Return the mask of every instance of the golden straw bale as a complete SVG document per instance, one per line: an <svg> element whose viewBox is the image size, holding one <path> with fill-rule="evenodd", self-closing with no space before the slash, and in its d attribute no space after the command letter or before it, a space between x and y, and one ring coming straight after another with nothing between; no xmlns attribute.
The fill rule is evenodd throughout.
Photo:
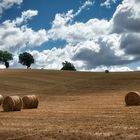
<svg viewBox="0 0 140 140"><path fill-rule="evenodd" d="M22 101L20 97L18 96L8 96L4 98L3 105L2 104L3 109L5 112L12 111L20 111L22 107Z"/></svg>
<svg viewBox="0 0 140 140"><path fill-rule="evenodd" d="M4 99L2 95L0 95L0 106L2 104Z"/></svg>
<svg viewBox="0 0 140 140"><path fill-rule="evenodd" d="M39 103L39 101L36 95L27 95L22 98L23 106L24 109L28 109L37 108Z"/></svg>
<svg viewBox="0 0 140 140"><path fill-rule="evenodd" d="M125 102L127 106L135 106L140 104L140 96L139 92L134 91L130 91L132 92L127 93L125 97Z"/></svg>

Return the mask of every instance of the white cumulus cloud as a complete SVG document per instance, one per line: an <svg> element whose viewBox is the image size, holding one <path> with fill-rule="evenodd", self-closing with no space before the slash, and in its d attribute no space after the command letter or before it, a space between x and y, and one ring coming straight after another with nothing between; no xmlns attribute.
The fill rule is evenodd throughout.
<svg viewBox="0 0 140 140"><path fill-rule="evenodd" d="M7 20L3 22L0 26L0 49L4 50L8 50L16 51L27 47L31 47L40 46L40 45L48 40L47 35L47 33L45 29L41 29L37 31L35 31L31 28L27 27L27 25L22 23L26 22L27 20L32 18L32 17L37 15L38 12L35 10L30 10L22 12L22 16L17 18L15 19L17 20ZM18 25L22 24L21 26Z"/></svg>
<svg viewBox="0 0 140 140"><path fill-rule="evenodd" d="M38 11L36 10L26 10L28 11L23 11L21 17L17 17L16 20L13 20L13 24L19 25L23 22L25 22L30 19L33 19L31 18L37 15L38 15Z"/></svg>
<svg viewBox="0 0 140 140"><path fill-rule="evenodd" d="M16 4L16 5L20 5L23 1L24 0L0 0L0 14L2 14L4 10L11 8L12 6Z"/></svg>

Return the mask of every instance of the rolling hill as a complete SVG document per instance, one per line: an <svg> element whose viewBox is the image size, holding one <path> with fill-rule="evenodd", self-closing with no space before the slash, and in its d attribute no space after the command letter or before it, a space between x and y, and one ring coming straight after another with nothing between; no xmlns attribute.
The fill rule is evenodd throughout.
<svg viewBox="0 0 140 140"><path fill-rule="evenodd" d="M3 140L11 139L12 140L73 140L106 140L104 139L113 140L124 140L122 139L133 140L140 139L140 106L126 107L125 105L124 98L125 94L129 91L134 90L140 91L140 72L131 72L113 73L105 74L107 73L83 72L58 71L46 70L33 70L9 69L7 70L0 70L0 90L1 94L5 96L10 95L17 95L22 96L28 94L34 94L38 95L39 99L39 107L36 109L22 109L21 111L11 112L3 112L2 107L0 107L0 139Z"/></svg>

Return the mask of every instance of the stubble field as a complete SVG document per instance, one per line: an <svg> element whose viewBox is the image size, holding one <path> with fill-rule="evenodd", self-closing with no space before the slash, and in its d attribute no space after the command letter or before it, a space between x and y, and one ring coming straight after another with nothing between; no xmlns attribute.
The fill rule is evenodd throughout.
<svg viewBox="0 0 140 140"><path fill-rule="evenodd" d="M124 101L124 97L127 92L136 90L140 92L140 72L111 73L107 74L103 73L73 72L58 71L40 70L20 70L13 69L9 70L0 70L0 91L3 96L12 95L17 95L21 96L28 94L35 94L39 97L40 103L38 109L34 109L28 110L26 109L19 112L3 112L0 106L0 140L12 139L25 140L97 140L122 140L135 140L140 139L140 106L126 107Z"/></svg>

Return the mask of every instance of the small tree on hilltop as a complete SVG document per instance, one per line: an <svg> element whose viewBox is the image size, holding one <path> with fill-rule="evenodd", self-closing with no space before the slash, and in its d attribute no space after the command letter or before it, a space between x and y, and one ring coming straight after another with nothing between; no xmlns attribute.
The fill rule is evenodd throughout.
<svg viewBox="0 0 140 140"><path fill-rule="evenodd" d="M61 70L67 70L76 71L76 70L75 66L71 63L67 61L66 61L62 63L63 67L62 66Z"/></svg>
<svg viewBox="0 0 140 140"><path fill-rule="evenodd" d="M13 60L13 58L12 54L7 51L4 51L0 50L0 63L4 64L6 68L9 68L9 61L12 60Z"/></svg>
<svg viewBox="0 0 140 140"><path fill-rule="evenodd" d="M19 63L23 64L21 65L26 65L28 70L29 67L30 69L31 64L35 63L34 62L34 59L32 55L29 53L25 52L19 55Z"/></svg>

